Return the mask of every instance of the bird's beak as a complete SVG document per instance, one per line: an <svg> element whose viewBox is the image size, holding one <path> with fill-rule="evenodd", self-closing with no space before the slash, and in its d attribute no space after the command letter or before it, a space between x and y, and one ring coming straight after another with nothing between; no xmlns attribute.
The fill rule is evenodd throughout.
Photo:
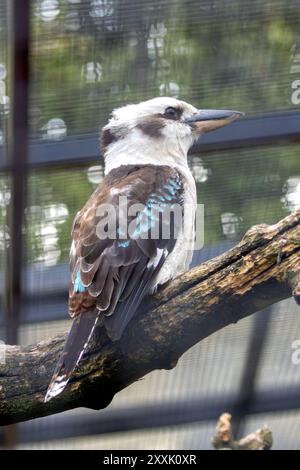
<svg viewBox="0 0 300 470"><path fill-rule="evenodd" d="M207 110L199 110L199 112L191 117L186 119L185 123L189 124L193 127L200 133L204 133L212 131L222 127L244 116L244 113L238 111L228 110Z"/></svg>

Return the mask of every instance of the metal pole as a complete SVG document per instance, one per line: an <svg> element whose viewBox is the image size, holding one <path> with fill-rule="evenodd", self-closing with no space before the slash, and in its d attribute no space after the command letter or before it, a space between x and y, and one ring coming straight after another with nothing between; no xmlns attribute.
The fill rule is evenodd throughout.
<svg viewBox="0 0 300 470"><path fill-rule="evenodd" d="M8 0L8 7L9 77L9 92L11 103L8 131L7 159L10 171L11 198L8 213L8 221L10 240L7 252L6 277L6 296L5 301L6 319L6 341L9 345L18 343L18 331L22 300L22 271L24 259L23 233L26 192L27 149L28 141L28 106L29 84L29 22L30 0ZM6 427L4 431L4 447L13 449L17 443L17 425Z"/></svg>
<svg viewBox="0 0 300 470"><path fill-rule="evenodd" d="M252 326L252 332L249 339L248 348L244 363L244 368L241 380L235 411L233 426L234 435L238 438L243 437L244 428L246 423L245 418L251 408L254 401L255 401L256 388L256 380L263 351L266 341L272 313L273 309L273 305L256 314Z"/></svg>
<svg viewBox="0 0 300 470"><path fill-rule="evenodd" d="M18 342L18 327L22 297L22 270L24 258L23 239L24 213L26 194L26 172L27 162L28 128L29 60L29 20L30 0L9 0L8 20L9 30L9 79L11 104L8 137L8 160L11 170L10 176L11 192L11 197L8 215L8 221L10 237L10 242L7 255L6 278L6 341L10 344Z"/></svg>

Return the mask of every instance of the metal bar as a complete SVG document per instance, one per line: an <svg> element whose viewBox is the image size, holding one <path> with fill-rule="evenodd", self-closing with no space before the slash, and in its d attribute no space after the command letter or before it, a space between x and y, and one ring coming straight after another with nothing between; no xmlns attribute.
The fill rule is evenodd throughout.
<svg viewBox="0 0 300 470"><path fill-rule="evenodd" d="M277 113L253 117L237 121L230 126L225 127L211 134L207 134L200 138L191 150L191 154L199 152L208 152L251 147L281 143L287 143L300 141L300 115L299 111L286 111L288 112ZM35 140L31 140L29 147L29 154L28 167L33 168L55 167L87 165L91 163L99 162L101 152L98 134L85 134L87 135L70 136L59 142L42 142ZM0 171L6 171L10 170L10 166L5 164L4 151L0 147Z"/></svg>
<svg viewBox="0 0 300 470"><path fill-rule="evenodd" d="M29 60L29 20L30 0L24 0L20 2L16 0L11 0L9 4L10 56L10 90L12 106L9 125L8 148L8 160L11 167L11 197L8 215L8 223L10 231L10 244L7 257L6 283L6 342L14 344L18 342L18 325L21 307L22 291L23 238L22 234L26 193L27 142L28 128Z"/></svg>
<svg viewBox="0 0 300 470"><path fill-rule="evenodd" d="M8 213L8 223L10 235L10 244L7 252L5 306L5 314L6 318L5 331L6 342L15 345L18 341L18 330L21 307L22 293L23 230L23 223L25 202L27 149L29 66L29 20L30 0L17 1L12 0L8 2L9 48L9 85L12 107L11 107L8 132L8 143L7 147L8 161L11 168L10 182L11 186L11 198ZM17 426L6 426L4 433L4 447L14 448L17 441Z"/></svg>
<svg viewBox="0 0 300 470"><path fill-rule="evenodd" d="M267 335L272 313L275 307L271 306L259 312L255 316L253 322L246 355L244 361L244 367L241 380L235 412L233 425L234 435L238 438L242 436L245 425L245 417L248 413L255 395L255 387L257 374L265 342Z"/></svg>
<svg viewBox="0 0 300 470"><path fill-rule="evenodd" d="M236 410L236 396L231 394L186 401L179 401L154 405L117 409L109 409L103 410L98 413L80 413L57 415L37 419L19 424L19 433L20 443L36 442L105 434L180 425L213 421L215 423L220 414L226 410L234 415ZM254 398L248 410L248 415L288 411L300 408L300 397L298 385L289 388L267 389L256 393Z"/></svg>

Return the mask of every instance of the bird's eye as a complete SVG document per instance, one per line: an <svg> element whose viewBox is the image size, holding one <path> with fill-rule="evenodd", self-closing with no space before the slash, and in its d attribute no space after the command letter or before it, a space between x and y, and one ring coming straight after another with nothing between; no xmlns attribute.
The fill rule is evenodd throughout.
<svg viewBox="0 0 300 470"><path fill-rule="evenodd" d="M176 109L172 107L167 107L169 108L166 108L164 113L165 117L172 119L174 119L178 118L178 113L177 109Z"/></svg>

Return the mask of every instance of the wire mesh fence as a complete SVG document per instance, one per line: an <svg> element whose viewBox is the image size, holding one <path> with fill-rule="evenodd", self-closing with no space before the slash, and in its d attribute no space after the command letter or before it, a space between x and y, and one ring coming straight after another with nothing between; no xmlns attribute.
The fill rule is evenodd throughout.
<svg viewBox="0 0 300 470"><path fill-rule="evenodd" d="M27 38L30 54L28 130L28 170L24 176L26 188L24 228L22 232L23 260L19 260L21 300L17 321L19 343L29 344L67 330L68 255L72 220L93 190L103 180L103 166L98 145L98 133L113 108L128 103L165 95L178 97L204 108L228 108L244 110L251 119L238 124L235 131L229 129L199 142L190 157L190 165L197 185L198 201L205 206L205 248L194 255L194 265L220 254L237 242L248 228L257 223L274 223L300 206L299 129L300 110L294 93L299 72L299 1L245 2L156 0L84 0L78 1L36 0L30 2L30 34ZM234 411L242 433L266 422L274 432L274 448L299 448L299 400L296 391L300 384L300 366L293 361L293 342L300 338L299 312L292 301L284 301L263 314L263 321L256 315L216 333L188 351L173 371L155 371L119 394L106 411L77 410L20 424L18 428L18 448L142 448L187 449L208 448L218 414L229 409ZM7 264L7 254L15 251L14 225L8 214L15 209L20 195L12 181L24 163L17 157L18 146L14 145L14 165L8 156L7 149L13 136L8 133L11 112L12 65L8 53L8 26L14 20L5 0L0 5L0 262L1 295L0 338L4 340L10 324L16 329L16 323L7 314L7 278L11 268Z"/></svg>

